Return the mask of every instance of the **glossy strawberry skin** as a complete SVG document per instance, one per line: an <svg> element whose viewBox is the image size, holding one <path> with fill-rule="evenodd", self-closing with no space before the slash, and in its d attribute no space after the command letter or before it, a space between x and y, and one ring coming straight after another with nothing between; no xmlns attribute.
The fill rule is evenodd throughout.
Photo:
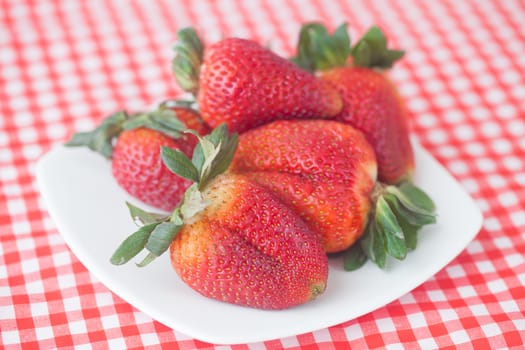
<svg viewBox="0 0 525 350"><path fill-rule="evenodd" d="M175 175L164 166L160 157L160 150L162 146L178 149L190 156L197 142L196 137L189 135L184 135L178 139L174 139L158 131L146 128L136 128L138 129L125 130L119 135L114 147L112 157L112 173L118 184L129 194L147 204L166 211L170 211L178 204L187 188L191 183L187 180ZM208 131L207 127L200 121L200 117L195 112L182 108L176 108L177 118L186 124L186 126L204 134Z"/></svg>
<svg viewBox="0 0 525 350"><path fill-rule="evenodd" d="M328 253L342 251L354 243L361 235L366 225L370 206L370 194L375 183L377 168L374 152L362 134L351 126L333 121L311 120L307 121L277 121L246 132L240 136L238 149L229 170L244 174L271 191L302 218L317 235Z"/></svg>
<svg viewBox="0 0 525 350"><path fill-rule="evenodd" d="M172 265L183 281L205 296L234 304L265 309L284 309L310 301L325 290L328 271L328 261L323 249L315 235L297 215L270 192L244 176L230 173L221 175L212 181L204 191L203 196L212 203L182 228L170 246L170 254Z"/></svg>
<svg viewBox="0 0 525 350"><path fill-rule="evenodd" d="M331 69L320 73L321 79L330 82L337 88L343 99L344 103L343 109L335 119L349 124L362 131L375 150L378 164L378 177L380 181L390 184L395 184L410 179L414 170L414 156L409 137L409 127L404 104L394 85L384 73L367 68L349 67L340 67Z"/></svg>
<svg viewBox="0 0 525 350"><path fill-rule="evenodd" d="M273 120L305 118L330 118L338 114L342 107L341 97L331 85L318 79L312 74L297 67L290 62L252 41L242 39L230 38L216 43L205 52L204 62L201 68L198 97L198 103L203 119L213 128L223 122L227 123L231 131L242 132Z"/></svg>
<svg viewBox="0 0 525 350"><path fill-rule="evenodd" d="M180 149L179 144L171 138L157 131L145 128L138 128L122 132L117 141L113 151L112 162L112 172L115 179L120 186L130 194L145 203L166 211L172 210L182 197L186 189L192 183L175 175L164 166L160 157L160 150L162 146Z"/></svg>

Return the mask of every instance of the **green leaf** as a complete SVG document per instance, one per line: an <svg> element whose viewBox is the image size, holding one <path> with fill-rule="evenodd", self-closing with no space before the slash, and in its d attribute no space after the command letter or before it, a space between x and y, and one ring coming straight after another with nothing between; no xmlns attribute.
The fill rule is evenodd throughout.
<svg viewBox="0 0 525 350"><path fill-rule="evenodd" d="M297 46L297 55L292 58L292 62L304 69L310 71L323 70L332 68L345 66L351 51L349 37L346 23L344 23L337 28L331 36L325 26L319 23L309 23L302 26Z"/></svg>
<svg viewBox="0 0 525 350"><path fill-rule="evenodd" d="M180 176L195 182L199 182L199 174L197 169L186 155L180 151L164 146L162 146L161 151L161 157L164 163L171 171Z"/></svg>
<svg viewBox="0 0 525 350"><path fill-rule="evenodd" d="M320 32L326 33L326 30L324 26L318 23L309 23L302 26L300 32L296 50L297 52L296 56L291 59L294 64L308 71L313 72L316 70L315 60L314 37L318 36Z"/></svg>
<svg viewBox="0 0 525 350"><path fill-rule="evenodd" d="M105 129L101 132L95 133L93 136L92 143L88 147L93 150L97 152L107 158L111 158L112 154L113 146L113 136L111 133L111 129Z"/></svg>
<svg viewBox="0 0 525 350"><path fill-rule="evenodd" d="M372 63L372 50L367 42L360 42L355 45L352 51L353 55L353 62L352 60L353 65L361 67L368 67L372 66L371 61Z"/></svg>
<svg viewBox="0 0 525 350"><path fill-rule="evenodd" d="M402 229L406 242L407 248L411 249L415 249L417 242L417 233L424 224L414 224L412 223L414 219L410 217L413 214L400 204L400 202L397 197L389 193L385 193L383 196L388 203L391 209L395 216L398 223Z"/></svg>
<svg viewBox="0 0 525 350"><path fill-rule="evenodd" d="M363 253L371 260L375 263L375 256L373 250L373 239L374 239L373 235L376 234L372 231L375 230L372 228L373 222L369 222L362 236L360 237L359 242L361 246Z"/></svg>
<svg viewBox="0 0 525 350"><path fill-rule="evenodd" d="M199 88L199 81L200 69L203 59L203 54L204 48L201 41L193 28L185 28L177 32L178 41L174 45L174 51L177 53L172 62L172 68L176 79L181 88L186 91L196 95Z"/></svg>
<svg viewBox="0 0 525 350"><path fill-rule="evenodd" d="M130 215L134 221L138 221L144 225L145 225L166 220L167 219L166 215L155 213L148 212L140 208L139 208L128 202L126 202Z"/></svg>
<svg viewBox="0 0 525 350"><path fill-rule="evenodd" d="M290 58L291 62L298 67L302 68L304 70L309 72L313 72L315 71L315 67L313 63L307 56L301 55L299 55L299 54L295 56Z"/></svg>
<svg viewBox="0 0 525 350"><path fill-rule="evenodd" d="M208 181L225 172L228 168L231 163L238 145L238 134L232 134L224 144L220 143L220 150L217 155L213 159L208 172L207 172L205 177L201 178L201 182L199 182L199 188L203 188L207 183Z"/></svg>
<svg viewBox="0 0 525 350"><path fill-rule="evenodd" d="M332 36L332 40L333 50L336 52L335 55L337 61L333 63L338 66L342 66L346 65L349 58L351 54L351 46L350 37L348 33L348 27L346 23L341 24L334 32Z"/></svg>
<svg viewBox="0 0 525 350"><path fill-rule="evenodd" d="M171 109L161 108L151 113L151 117L153 121L167 129L172 131L181 132L185 131L188 127L177 117L177 113Z"/></svg>
<svg viewBox="0 0 525 350"><path fill-rule="evenodd" d="M182 227L172 222L162 222L156 226L150 235L148 239L145 247L148 251L156 256L159 256L165 252L169 247L175 236Z"/></svg>
<svg viewBox="0 0 525 350"><path fill-rule="evenodd" d="M388 50L384 52L384 61L387 62L388 68L392 67L393 63L398 60L405 56L405 51L401 50Z"/></svg>
<svg viewBox="0 0 525 350"><path fill-rule="evenodd" d="M174 139L181 138L181 133L187 130L186 125L177 118L176 113L172 110L159 107L159 109L152 111L142 113L138 113L132 116L123 123L123 129L129 130L143 127L158 131Z"/></svg>
<svg viewBox="0 0 525 350"><path fill-rule="evenodd" d="M205 161L206 163L206 161L210 162L213 154L217 152L218 146L219 145L216 145L212 142L206 137L202 138L199 138L199 143L201 147Z"/></svg>
<svg viewBox="0 0 525 350"><path fill-rule="evenodd" d="M372 26L365 34L361 40L364 40L370 43L370 45L377 49L381 49L386 47L387 43L386 38L383 32L376 26Z"/></svg>
<svg viewBox="0 0 525 350"><path fill-rule="evenodd" d="M380 268L384 268L386 265L386 258L387 256L385 246L386 245L384 236L382 231L377 229L378 228L373 224L374 232L374 239L372 248L373 248L375 262Z"/></svg>
<svg viewBox="0 0 525 350"><path fill-rule="evenodd" d="M177 139L181 137L183 135L178 131L169 129L164 126L154 121L147 127L150 129L155 130L166 135L167 136L173 139Z"/></svg>
<svg viewBox="0 0 525 350"><path fill-rule="evenodd" d="M367 227L366 231L364 235L360 240L361 246L363 251L371 261L372 261L381 268L384 268L386 264L386 254L385 241L381 231L376 228L375 220L371 220Z"/></svg>
<svg viewBox="0 0 525 350"><path fill-rule="evenodd" d="M404 195L407 198L413 203L415 203L420 207L432 213L436 208L434 203L430 197L423 190L416 186L412 182L406 181L399 185L399 189Z"/></svg>
<svg viewBox="0 0 525 350"><path fill-rule="evenodd" d="M143 250L151 234L155 228L159 223L153 223L144 226L138 229L138 230L123 241L114 253L110 259L110 262L115 265L121 265L127 262Z"/></svg>
<svg viewBox="0 0 525 350"><path fill-rule="evenodd" d="M392 67L393 63L404 56L404 51L400 50L392 50L387 48L387 39L383 32L376 26L372 26L355 45L351 50L351 54L353 58L353 64L356 66L372 68L388 68Z"/></svg>
<svg viewBox="0 0 525 350"><path fill-rule="evenodd" d="M199 86L199 81L197 77L201 74L192 64L188 56L179 51L179 52L172 62L172 70L176 80L179 85L184 91L189 92L196 96Z"/></svg>
<svg viewBox="0 0 525 350"><path fill-rule="evenodd" d="M347 271L353 271L358 269L364 265L368 259L366 254L364 253L362 248L358 241L350 247L350 248L346 250L343 256L344 270Z"/></svg>
<svg viewBox="0 0 525 350"><path fill-rule="evenodd" d="M197 144L194 149L192 157L192 162L193 164L196 168L199 174L202 174L202 168L204 164L205 159L204 154L202 147L200 143L197 143Z"/></svg>
<svg viewBox="0 0 525 350"><path fill-rule="evenodd" d="M85 146L89 145L93 136L93 132L79 132L74 134L70 140L64 145L68 146Z"/></svg>
<svg viewBox="0 0 525 350"><path fill-rule="evenodd" d="M209 181L217 176L227 170L232 160L238 144L238 134L234 133L228 136L228 129L226 124L222 124L217 127L209 134L203 137L194 132L191 132L200 140L193 152L191 163L193 168L198 176L196 181L199 185L199 189L204 188ZM184 159L185 166L190 159Z"/></svg>
<svg viewBox="0 0 525 350"><path fill-rule="evenodd" d="M377 199L376 207L375 220L378 231L380 231L385 239L386 252L391 256L399 260L405 259L407 253L407 249L403 232L396 219L396 218L389 205L382 195Z"/></svg>
<svg viewBox="0 0 525 350"><path fill-rule="evenodd" d="M210 174L212 170L212 165L219 154L221 150L221 143L216 147L214 146L210 149L211 153L207 154L205 153L208 151L204 151L205 158L202 167L199 179L199 186L201 189L207 184L209 180L213 178ZM201 143L202 146L206 143Z"/></svg>
<svg viewBox="0 0 525 350"><path fill-rule="evenodd" d="M402 229L405 240L406 247L410 250L414 250L417 245L418 232L422 226L418 226L410 224L403 216L395 213L398 223Z"/></svg>
<svg viewBox="0 0 525 350"><path fill-rule="evenodd" d="M188 27L182 29L177 32L177 36L180 42L185 43L184 47L191 47L191 50L187 50L195 55L197 59L202 59L204 51L204 47L194 28Z"/></svg>
<svg viewBox="0 0 525 350"><path fill-rule="evenodd" d="M222 123L214 129L210 134L205 137L208 140L215 146L217 147L220 143L228 137L228 128L226 123Z"/></svg>
<svg viewBox="0 0 525 350"><path fill-rule="evenodd" d="M120 111L113 114L108 117L96 128L92 131L88 132L83 132L77 133L72 136L71 140L64 144L67 146L72 147L85 146L109 159L112 155L113 145L113 140L121 133L123 124L129 117L126 112Z"/></svg>
<svg viewBox="0 0 525 350"><path fill-rule="evenodd" d="M428 222L422 224L435 223L435 214L432 212L424 208L425 204L424 202L420 202L418 197L411 196L407 196L406 193L401 191L398 187L394 186L387 186L385 189L387 193L394 195L398 199L402 206L415 215L419 214L422 220L426 220Z"/></svg>
<svg viewBox="0 0 525 350"><path fill-rule="evenodd" d="M126 130L130 130L146 126L151 123L149 113L138 113L133 115L127 120L122 124L123 129Z"/></svg>
<svg viewBox="0 0 525 350"><path fill-rule="evenodd" d="M396 214L397 216L402 217L410 224L416 226L421 226L429 224L432 224L436 222L436 218L434 214L414 205L413 203L409 202L404 202L405 199L403 197L397 196L391 193L386 193L385 197L389 198L389 202L391 202L392 208L395 208Z"/></svg>
<svg viewBox="0 0 525 350"><path fill-rule="evenodd" d="M170 216L165 216L147 212L127 202L130 213L132 217L148 223L124 240L114 253L110 260L112 264L119 265L126 263L144 249L150 251L147 257L136 266L142 267L148 264L167 250L173 239L182 227L183 222L180 216L180 208L177 207Z"/></svg>
<svg viewBox="0 0 525 350"><path fill-rule="evenodd" d="M141 262L136 264L137 267L145 267L159 256L154 255L156 254L149 253L148 254Z"/></svg>

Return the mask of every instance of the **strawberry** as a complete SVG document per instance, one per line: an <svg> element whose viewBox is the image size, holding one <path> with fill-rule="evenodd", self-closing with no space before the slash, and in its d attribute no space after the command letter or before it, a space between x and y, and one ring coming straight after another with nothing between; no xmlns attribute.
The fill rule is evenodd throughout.
<svg viewBox="0 0 525 350"><path fill-rule="evenodd" d="M240 136L239 146L230 168L232 172L242 173L270 190L300 216L318 236L326 251L330 253L342 251L352 245L362 234L366 226L371 208L370 196L376 180L377 164L373 150L362 134L351 126L333 121L317 120L277 121L246 132Z"/></svg>
<svg viewBox="0 0 525 350"><path fill-rule="evenodd" d="M295 121L277 121L246 132L240 136L239 145L229 171L243 174L268 189L305 221L318 237L327 253L333 253L345 250L345 268L350 270L359 267L369 258L381 267L385 267L387 255L403 260L408 251L416 247L417 232L421 226L435 222L433 203L427 195L415 186L407 182L398 187L376 182L377 165L373 150L361 132L349 125L337 121L315 120Z"/></svg>
<svg viewBox="0 0 525 350"><path fill-rule="evenodd" d="M195 138L179 133L187 128L194 129L203 134L207 133L207 128L202 123L198 114L194 111L184 106L169 107L161 106L159 110L148 113L142 113L130 115L125 112L119 112L108 117L94 131L77 133L72 137L67 146L86 146L106 157L111 159L112 173L117 183L128 193L145 203L166 211L172 210L182 197L186 189L191 183L187 180L175 175L164 166L160 157L160 150L162 146L179 149L186 154L191 154L196 144Z"/></svg>
<svg viewBox="0 0 525 350"><path fill-rule="evenodd" d="M202 118L213 128L225 121L232 131L242 132L277 119L314 118L332 118L341 111L342 101L337 91L330 83L320 80L310 73L300 68L266 48L251 40L235 38L227 38L212 45L204 51L202 44L193 29L184 29L178 32L179 41L175 47L177 54L173 61L173 68L177 81L182 88L196 96Z"/></svg>
<svg viewBox="0 0 525 350"><path fill-rule="evenodd" d="M340 26L332 35L328 34L324 26L316 23L304 25L300 35L295 61L298 65L311 71L316 71L322 80L332 83L343 97L343 108L335 119L352 125L363 132L375 150L378 162L380 180L385 183L396 184L411 178L414 170L414 159L409 136L409 128L405 106L394 85L382 70L391 67L394 62L403 56L403 51L387 49L385 36L379 28L373 26L352 49L345 25Z"/></svg>
<svg viewBox="0 0 525 350"><path fill-rule="evenodd" d="M308 226L285 204L272 193L246 176L230 172L223 173L230 163L237 144L237 134L228 136L226 128L221 126L208 136L201 138L191 160L180 151L167 148L162 148L162 156L169 169L194 182L187 191L181 204L168 216L163 218L130 206L132 216L143 221L144 226L125 240L112 257L111 262L118 265L128 261L145 248L150 252L138 266L144 266L169 249L172 266L184 282L205 296L233 304L265 309L284 309L310 301L325 290L328 271L328 261L322 246Z"/></svg>
<svg viewBox="0 0 525 350"><path fill-rule="evenodd" d="M293 211L270 192L244 176L235 174L220 175L210 183L203 192L203 199L211 202L207 208L194 219L195 221L183 227L171 245L170 254L173 267L186 283L206 296L231 303L265 309L281 309L304 303L313 299L325 289L328 270L327 259L322 247L311 230L306 225Z"/></svg>

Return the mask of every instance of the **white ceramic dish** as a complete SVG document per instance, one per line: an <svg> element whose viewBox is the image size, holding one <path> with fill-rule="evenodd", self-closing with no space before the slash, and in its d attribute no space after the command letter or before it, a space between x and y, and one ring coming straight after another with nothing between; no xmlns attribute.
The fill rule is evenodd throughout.
<svg viewBox="0 0 525 350"><path fill-rule="evenodd" d="M418 248L402 262L390 261L386 270L381 270L369 262L361 269L351 273L344 271L340 259L331 260L327 291L314 301L292 309L280 311L265 311L236 306L205 298L185 285L171 268L167 254L145 268L139 268L133 263L118 267L110 264L109 258L121 241L137 228L130 219L124 201L134 201L116 184L111 175L109 162L87 149L58 147L44 156L37 166L37 181L50 214L62 236L75 255L99 280L120 297L160 322L190 336L206 342L227 344L255 342L301 334L341 323L372 311L389 303L415 288L444 267L461 252L479 231L482 221L481 213L472 200L442 166L423 149L415 143L417 171L415 182L433 198L437 207L438 223L424 228L419 235Z"/></svg>

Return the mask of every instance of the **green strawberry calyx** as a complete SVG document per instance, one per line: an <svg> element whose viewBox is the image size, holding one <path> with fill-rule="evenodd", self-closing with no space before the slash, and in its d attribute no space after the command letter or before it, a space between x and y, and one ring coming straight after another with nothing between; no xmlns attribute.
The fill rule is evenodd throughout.
<svg viewBox="0 0 525 350"><path fill-rule="evenodd" d="M352 56L353 60L352 62L354 66L374 68L391 68L394 63L403 57L405 53L403 50L389 49L387 47L387 40L385 35L378 26L372 26L356 44L352 49Z"/></svg>
<svg viewBox="0 0 525 350"><path fill-rule="evenodd" d="M181 137L183 131L187 130L186 125L177 118L177 112L172 109L174 107L192 109L191 101L173 101L169 100L163 102L154 110L132 114L130 114L125 111L119 111L105 118L100 125L91 131L75 133L69 141L65 145L71 147L77 147L81 146L86 147L96 152L109 159L112 155L114 142L123 131L143 127L158 131L172 138L176 139Z"/></svg>
<svg viewBox="0 0 525 350"><path fill-rule="evenodd" d="M203 60L204 47L194 28L189 27L181 29L177 33L177 37L178 39L173 48L176 54L172 61L172 69L176 80L180 87L185 91L191 93L196 96L199 89L199 79L200 71Z"/></svg>
<svg viewBox="0 0 525 350"><path fill-rule="evenodd" d="M304 69L313 72L319 70L323 70L347 65L347 61L351 53L350 40L347 30L347 25L345 22L337 28L331 36L324 25L317 23L307 23L301 27L297 48L297 55L292 58L292 62Z"/></svg>
<svg viewBox="0 0 525 350"><path fill-rule="evenodd" d="M418 233L423 226L436 223L435 205L430 197L422 190L411 182L407 181L397 185L385 185L377 182L370 200L376 205L370 214L368 224L362 237L343 254L344 267L348 272L358 269L369 259L381 268L385 268L389 256L398 260L404 260L408 252L416 248Z"/></svg>
<svg viewBox="0 0 525 350"><path fill-rule="evenodd" d="M138 230L126 238L115 251L110 260L113 265L120 265L126 263L144 249L148 251L147 255L137 266L144 267L167 250L173 240L184 224L191 223L199 213L207 207L210 203L203 198L202 191L213 179L227 170L233 158L238 142L238 137L236 133L229 134L226 124L221 124L209 134L203 137L193 130L185 131L196 136L200 140L195 148L191 159L178 150L167 147L161 147L161 157L167 168L176 174L194 182L186 191L184 197L171 214L165 215L147 212L127 202L131 217L141 226Z"/></svg>
<svg viewBox="0 0 525 350"><path fill-rule="evenodd" d="M343 23L331 35L327 30L325 26L319 23L307 23L301 28L297 47L297 55L291 59L295 64L304 69L312 72L334 68L348 66L350 57L352 66L383 69L391 68L394 63L405 55L403 50L388 49L387 45L387 38L378 26L372 26L354 46L351 46L350 39L347 29L347 25Z"/></svg>

